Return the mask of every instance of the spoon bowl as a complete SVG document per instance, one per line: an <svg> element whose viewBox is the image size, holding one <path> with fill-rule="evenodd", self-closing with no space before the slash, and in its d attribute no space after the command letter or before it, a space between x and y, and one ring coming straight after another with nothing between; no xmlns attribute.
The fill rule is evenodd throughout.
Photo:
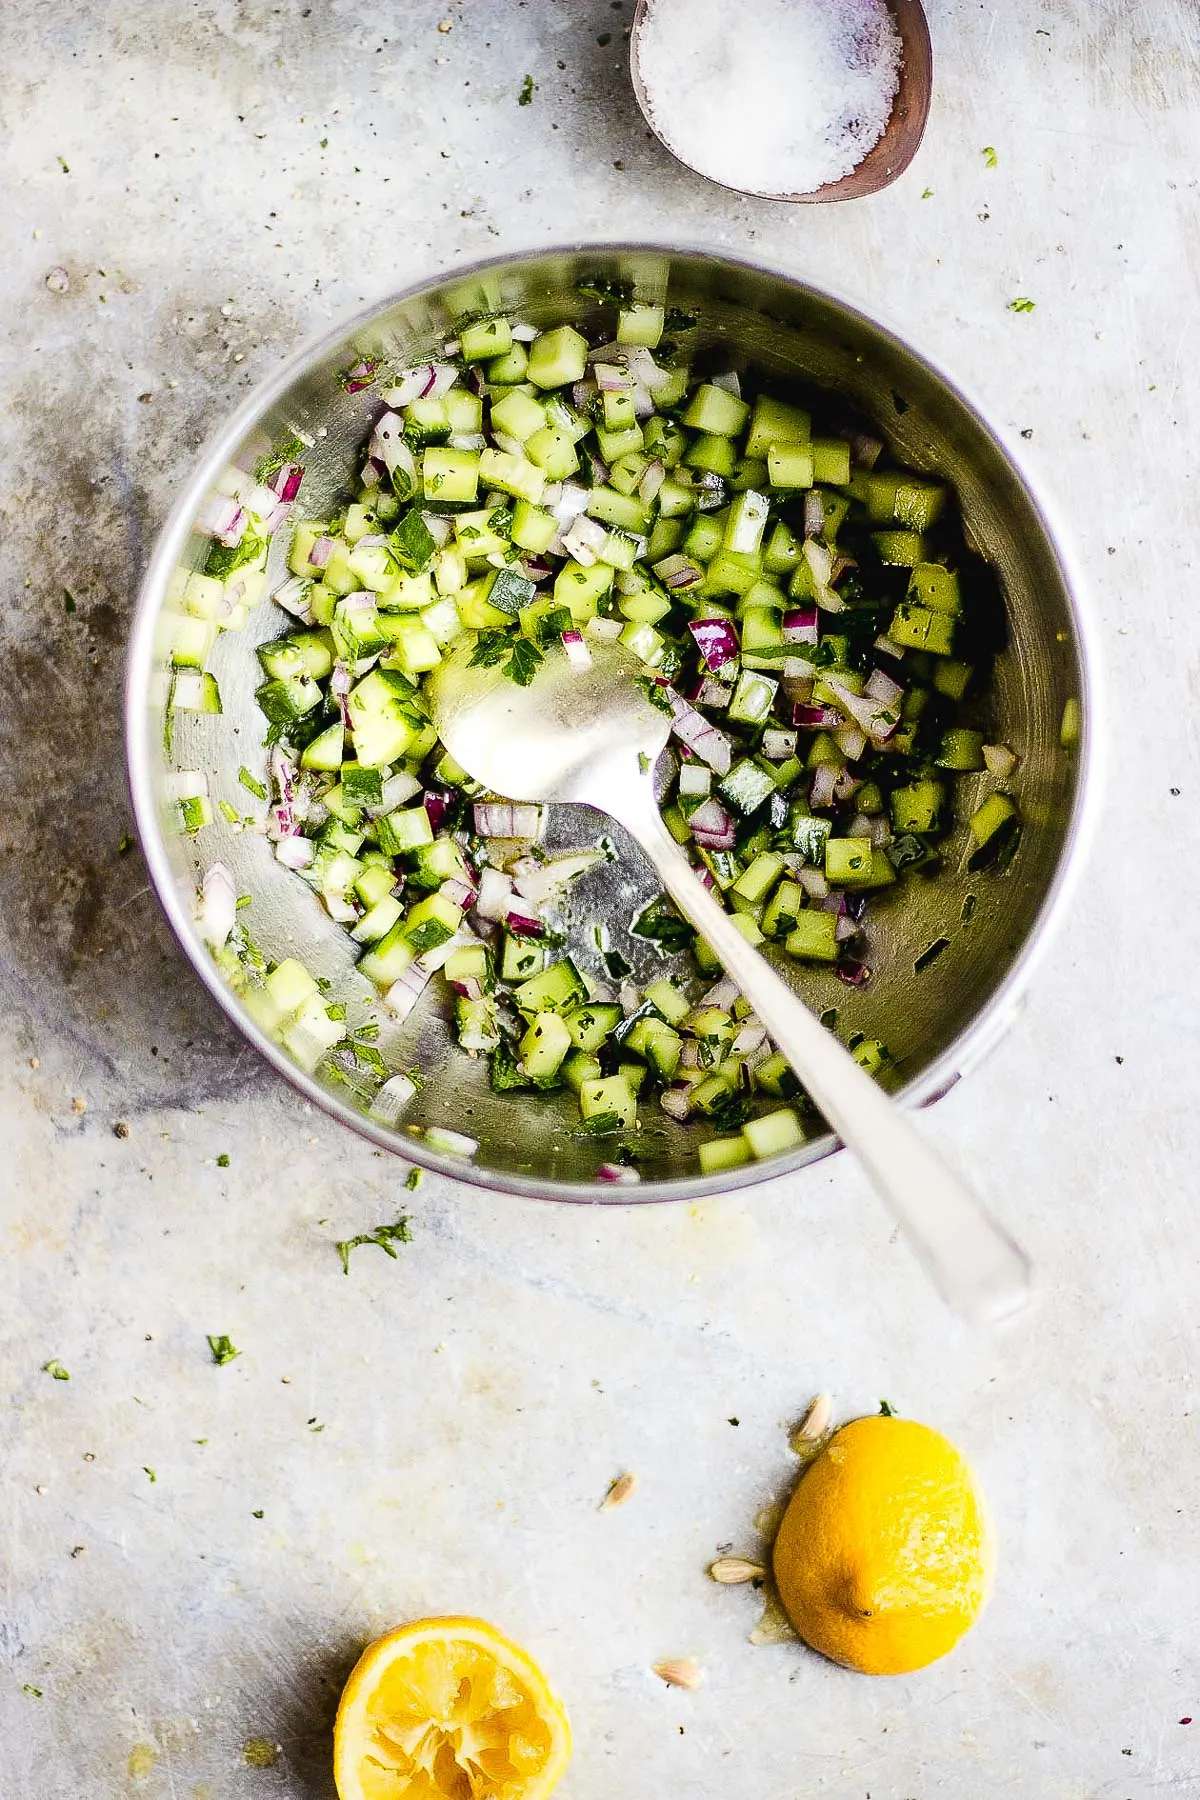
<svg viewBox="0 0 1200 1800"><path fill-rule="evenodd" d="M803 193L740 188L694 168L659 130L653 115L651 97L643 77L639 53L640 35L646 12L654 0L637 0L630 37L630 74L636 100L650 130L667 151L684 166L730 191L796 204L824 203L865 197L891 185L910 166L925 132L932 95L933 55L928 23L921 0L888 0L901 41L902 58L898 88L889 121L878 141L846 176ZM815 0L797 0L810 5Z"/></svg>
<svg viewBox="0 0 1200 1800"><path fill-rule="evenodd" d="M478 665L464 646L438 665L426 690L440 741L468 774L507 800L584 804L608 813L626 829L648 858L665 891L715 953L834 1130L858 1155L947 1301L974 1324L994 1323L1017 1311L1029 1296L1029 1271L1024 1255L896 1105L743 936L666 830L655 799L654 765L669 736L671 713L655 705L637 662L619 643L592 638L585 667L576 667L559 648L550 650L526 687L514 683L501 667Z"/></svg>

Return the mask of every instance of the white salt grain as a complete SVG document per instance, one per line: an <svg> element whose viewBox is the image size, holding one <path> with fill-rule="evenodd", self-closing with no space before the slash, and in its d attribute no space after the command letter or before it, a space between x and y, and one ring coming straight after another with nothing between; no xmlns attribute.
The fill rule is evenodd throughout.
<svg viewBox="0 0 1200 1800"><path fill-rule="evenodd" d="M710 178L745 191L772 194L806 193L849 174L878 142L888 124L899 83L903 47L887 0L683 0L650 0L638 37L637 60L654 128L679 158Z"/></svg>

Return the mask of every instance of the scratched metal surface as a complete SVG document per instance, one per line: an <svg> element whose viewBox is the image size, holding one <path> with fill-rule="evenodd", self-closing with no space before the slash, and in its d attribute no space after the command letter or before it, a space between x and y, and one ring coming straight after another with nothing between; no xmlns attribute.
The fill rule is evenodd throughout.
<svg viewBox="0 0 1200 1800"><path fill-rule="evenodd" d="M1200 1612L1195 1326L1196 742L1200 633L1190 592L1198 507L1189 467L1200 395L1194 340L1200 20L1183 4L932 5L938 88L924 150L895 190L847 209L793 211L723 195L672 165L645 134L622 79L622 11L605 3L292 7L215 4L77 8L9 0L0 106L4 170L0 864L0 1117L5 1155L0 1273L0 1792L5 1800L329 1798L328 1723L340 1678L366 1636L417 1611L479 1610L529 1642L566 1694L577 1729L567 1800L660 1794L1074 1800L1200 1793L1195 1648ZM853 291L958 371L1039 458L1082 545L1117 703L1107 804L1087 883L1023 1019L983 1072L941 1103L931 1127L980 1177L1037 1256L1047 1291L1040 1313L1001 1347L969 1342L942 1314L845 1158L739 1198L598 1216L472 1192L435 1177L408 1195L400 1166L307 1109L244 1049L180 962L130 849L117 717L124 632L145 549L198 442L258 374L338 311L457 259L561 239L699 237ZM994 1607L958 1656L911 1681L864 1683L790 1647L751 1649L752 1597L713 1589L702 1568L719 1543L755 1544L754 1516L792 1477L783 1426L824 1385L847 1413L888 1399L954 1434L978 1461L1000 1521L1004 1562ZM364 1248L344 1279L332 1244L403 1209L414 1227L396 1262ZM699 1656L708 1678L696 1695L661 1689L647 1664L674 1653ZM641 1482L623 1511L598 1516L595 1502L623 1466ZM205 1333L228 1332L244 1354L214 1368ZM272 1768L246 1762L249 1738L281 1746Z"/></svg>

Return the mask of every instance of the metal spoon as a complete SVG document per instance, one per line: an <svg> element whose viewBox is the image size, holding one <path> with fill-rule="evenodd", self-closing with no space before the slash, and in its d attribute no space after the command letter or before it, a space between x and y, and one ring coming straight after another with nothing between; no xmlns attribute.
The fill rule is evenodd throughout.
<svg viewBox="0 0 1200 1800"><path fill-rule="evenodd" d="M642 848L676 906L710 944L834 1131L856 1151L948 1302L973 1323L993 1322L1014 1312L1029 1298L1028 1260L897 1106L748 943L703 885L662 823L653 788L653 767L669 735L670 721L634 682L639 667L621 646L592 640L590 670L577 671L560 651L548 654L529 688L518 687L497 668L472 666L466 649L457 650L435 670L427 685L438 735L453 757L477 780L510 801L586 804L616 818Z"/></svg>
<svg viewBox="0 0 1200 1800"><path fill-rule="evenodd" d="M877 143L847 175L807 192L797 193L742 189L697 170L718 185L764 198L796 203L820 203L864 197L888 186L902 174L914 157L925 132L932 92L932 48L927 20L920 0L889 0L901 41L902 57L899 85L889 122ZM643 79L639 53L641 29L648 8L655 0L637 0L630 37L630 74L635 97L649 127L667 151L686 167L692 167L659 129L653 111L654 96ZM740 17L756 0L741 0ZM820 0L794 0L794 4L817 4ZM797 106L802 104L802 88L798 90Z"/></svg>

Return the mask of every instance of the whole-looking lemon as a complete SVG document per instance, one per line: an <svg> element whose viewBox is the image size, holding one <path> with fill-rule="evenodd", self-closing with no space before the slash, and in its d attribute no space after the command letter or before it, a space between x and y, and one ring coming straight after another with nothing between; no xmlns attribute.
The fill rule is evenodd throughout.
<svg viewBox="0 0 1200 1800"><path fill-rule="evenodd" d="M962 1454L939 1432L913 1421L883 1415L856 1420L836 1432L802 1477L784 1515L774 1548L774 1572L782 1602L799 1635L812 1647L837 1662L866 1674L899 1674L921 1668L949 1652L976 1620L990 1593L994 1567L994 1541L984 1499Z"/></svg>

